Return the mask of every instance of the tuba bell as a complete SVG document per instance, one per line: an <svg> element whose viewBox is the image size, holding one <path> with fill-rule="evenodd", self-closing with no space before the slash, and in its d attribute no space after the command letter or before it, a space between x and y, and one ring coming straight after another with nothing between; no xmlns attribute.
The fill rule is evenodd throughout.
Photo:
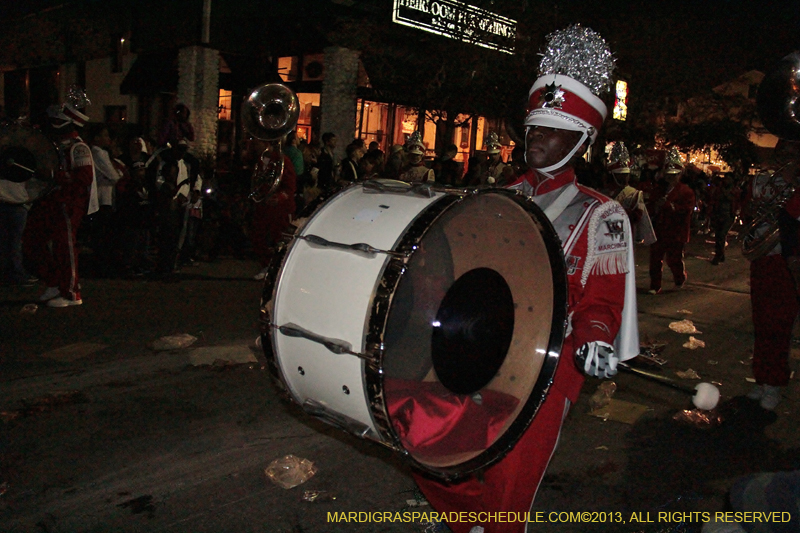
<svg viewBox="0 0 800 533"><path fill-rule="evenodd" d="M759 87L756 100L759 117L767 130L781 139L791 141L800 141L800 51L795 51L782 59L776 68L766 75ZM751 261L768 253L780 241L779 220L781 210L794 192L796 184L782 178L785 165L773 173L766 186L775 191L768 200L756 206L753 219L742 231L742 256Z"/></svg>
<svg viewBox="0 0 800 533"><path fill-rule="evenodd" d="M242 120L244 129L255 138L271 143L263 152L258 163L255 167L251 181L251 191L249 198L256 202L262 201L275 192L280 185L283 169L282 139L296 127L300 112L299 101L295 93L285 85L277 83L268 83L260 86L253 90L242 105Z"/></svg>

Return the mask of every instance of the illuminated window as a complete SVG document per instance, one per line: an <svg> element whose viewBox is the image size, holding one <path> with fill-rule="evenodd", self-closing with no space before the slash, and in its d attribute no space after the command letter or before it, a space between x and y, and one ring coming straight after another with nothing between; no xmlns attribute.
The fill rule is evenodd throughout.
<svg viewBox="0 0 800 533"><path fill-rule="evenodd" d="M220 89L219 93L218 108L218 120L231 120L232 92L224 89Z"/></svg>
<svg viewBox="0 0 800 533"><path fill-rule="evenodd" d="M627 82L620 80L616 82L615 93L615 102L613 112L613 118L621 121L625 121L627 117L627 99L628 93Z"/></svg>
<svg viewBox="0 0 800 533"><path fill-rule="evenodd" d="M299 58L296 56L287 56L278 58L278 73L284 82L292 82L298 80L298 70Z"/></svg>

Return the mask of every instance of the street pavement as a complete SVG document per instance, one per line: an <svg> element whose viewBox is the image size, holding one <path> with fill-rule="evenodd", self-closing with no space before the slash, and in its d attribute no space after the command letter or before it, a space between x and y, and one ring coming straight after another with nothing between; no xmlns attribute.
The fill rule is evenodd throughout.
<svg viewBox="0 0 800 533"><path fill-rule="evenodd" d="M253 261L225 258L186 268L171 280L83 279L83 306L63 309L30 308L43 288L0 287L0 531L41 532L164 531L175 532L436 532L436 526L397 522L329 522L329 513L431 511L416 491L403 456L319 422L276 394L256 341L261 284L251 278L259 269ZM687 249L688 283L678 291L667 269L662 295L648 295L647 248L636 249L640 336L645 345L663 345L659 355L668 362L656 372L691 385L700 381L680 378L676 373L694 370L701 380L719 384L722 403L707 423L674 418L692 407L689 394L625 373L616 376L613 399L633 403L645 413L631 423L591 415L591 398L602 381L588 378L581 396L568 415L559 445L532 510L543 512L611 512L626 523L578 523L568 520L532 525L531 530L560 532L607 531L634 532L699 531L699 520L686 516L657 514L723 511L726 491L738 476L759 471L798 468L797 385L792 382L776 412L769 413L742 397L748 391L753 338L749 304L748 265L732 241L724 264L711 266L712 245L705 235L697 235ZM293 489L283 489L264 475L269 462L290 454L313 461L317 474ZM197 339L188 349L155 352L149 345L162 337L189 334ZM670 322L691 319L706 347L685 349L690 335L669 330Z"/></svg>

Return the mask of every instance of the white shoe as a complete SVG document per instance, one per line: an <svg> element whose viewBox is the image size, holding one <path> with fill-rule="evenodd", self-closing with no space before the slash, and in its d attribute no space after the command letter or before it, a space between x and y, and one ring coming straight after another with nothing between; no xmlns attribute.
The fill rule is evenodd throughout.
<svg viewBox="0 0 800 533"><path fill-rule="evenodd" d="M82 299L73 300L69 299L59 296L59 297L51 299L47 302L48 307L60 308L72 306L82 305Z"/></svg>
<svg viewBox="0 0 800 533"><path fill-rule="evenodd" d="M776 386L764 385L764 391L760 403L761 407L772 412L781 401L781 388Z"/></svg>
<svg viewBox="0 0 800 533"><path fill-rule="evenodd" d="M752 400L761 400L764 394L764 385L758 384L745 396Z"/></svg>
<svg viewBox="0 0 800 533"><path fill-rule="evenodd" d="M60 295L59 287L47 287L44 293L39 297L39 301L43 301L42 302L50 300Z"/></svg>

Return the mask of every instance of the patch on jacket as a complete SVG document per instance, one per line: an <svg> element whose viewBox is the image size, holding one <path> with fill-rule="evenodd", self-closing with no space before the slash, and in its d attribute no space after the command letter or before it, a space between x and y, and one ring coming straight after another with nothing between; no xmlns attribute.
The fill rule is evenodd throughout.
<svg viewBox="0 0 800 533"><path fill-rule="evenodd" d="M584 287L590 274L599 275L624 274L628 272L627 257L630 240L630 231L628 219L622 206L614 201L609 201L597 207L592 214L588 229L588 239L587 256L581 280Z"/></svg>
<svg viewBox="0 0 800 533"><path fill-rule="evenodd" d="M74 168L93 165L93 161L91 151L87 145L83 143L76 143L71 150L72 166Z"/></svg>

